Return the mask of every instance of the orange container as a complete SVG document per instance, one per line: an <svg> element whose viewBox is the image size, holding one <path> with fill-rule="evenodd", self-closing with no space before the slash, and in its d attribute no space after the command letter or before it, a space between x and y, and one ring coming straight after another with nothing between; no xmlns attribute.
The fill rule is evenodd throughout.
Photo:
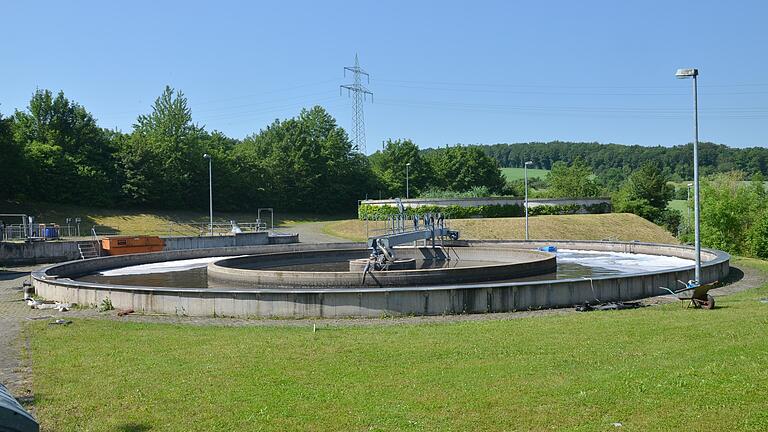
<svg viewBox="0 0 768 432"><path fill-rule="evenodd" d="M156 236L118 236L114 237L108 237L102 240L102 249L110 255L118 255L140 253L162 251L164 248L164 241L160 238Z"/></svg>

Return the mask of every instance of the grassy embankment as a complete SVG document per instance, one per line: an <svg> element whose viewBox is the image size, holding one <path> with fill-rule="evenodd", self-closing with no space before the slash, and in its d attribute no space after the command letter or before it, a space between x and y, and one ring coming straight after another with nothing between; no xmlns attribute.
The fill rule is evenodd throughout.
<svg viewBox="0 0 768 432"><path fill-rule="evenodd" d="M57 223L63 227L67 218L82 218L81 235L88 236L92 227L96 224L98 233L108 233L115 232L126 235L146 234L151 235L198 235L202 224L208 224L209 218L207 210L144 210L104 209L45 203L21 204L2 202L0 206L0 213L23 213L36 217L36 223ZM303 222L340 219L351 215L333 216L310 214L283 213L275 212L275 226L288 226ZM233 212L217 211L214 206L214 222L219 223L228 223L231 219L242 223L255 222L257 218L257 212ZM6 223L19 224L21 219L4 218ZM262 212L262 218L269 224L270 212Z"/></svg>
<svg viewBox="0 0 768 432"><path fill-rule="evenodd" d="M684 309L677 304L625 311L578 313L533 318L431 324L322 327L313 334L311 321L300 327L204 327L76 319L71 326L50 326L43 322L30 323L36 412L44 430L57 431L359 430L617 430L613 423L622 423L622 430L753 431L768 429L768 370L767 305L757 300L768 295L768 285L757 289L719 299L715 311ZM768 263L751 260L740 262L768 271Z"/></svg>
<svg viewBox="0 0 768 432"><path fill-rule="evenodd" d="M529 236L534 239L572 239L595 240L608 239L677 244L677 239L664 229L636 215L614 213L616 214L582 215L539 216L529 218ZM451 220L449 224L451 228L459 230L463 239L524 239L525 219L519 218L470 219ZM364 241L366 237L366 222L355 219L327 223L322 230L327 234L355 241ZM384 227L382 222L371 222L368 227L371 235L375 229Z"/></svg>

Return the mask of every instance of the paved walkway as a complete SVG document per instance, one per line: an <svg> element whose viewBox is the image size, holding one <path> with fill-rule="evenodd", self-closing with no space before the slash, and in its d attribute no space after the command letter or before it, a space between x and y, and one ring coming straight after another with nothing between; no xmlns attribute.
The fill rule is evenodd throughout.
<svg viewBox="0 0 768 432"><path fill-rule="evenodd" d="M307 222L278 227L278 231L293 232L298 233L300 242L305 243L328 243L349 242L349 240L337 237L324 233L323 228L331 221L321 221L319 222Z"/></svg>

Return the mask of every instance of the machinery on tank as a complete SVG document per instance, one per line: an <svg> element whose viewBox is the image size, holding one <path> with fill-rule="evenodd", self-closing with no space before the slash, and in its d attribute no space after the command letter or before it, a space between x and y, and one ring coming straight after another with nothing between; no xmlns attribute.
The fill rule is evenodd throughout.
<svg viewBox="0 0 768 432"><path fill-rule="evenodd" d="M422 241L430 244L432 249L442 248L442 241L446 238L453 240L458 240L460 232L447 228L445 217L442 213L428 213L410 216L406 215L401 201L397 199L399 214L393 216L390 220L391 229L389 233L368 238L368 247L371 253L363 269L364 273L370 271L401 270L413 268L410 261L415 260L398 260L394 246ZM442 254L448 260L448 254ZM440 245L436 244L439 239Z"/></svg>

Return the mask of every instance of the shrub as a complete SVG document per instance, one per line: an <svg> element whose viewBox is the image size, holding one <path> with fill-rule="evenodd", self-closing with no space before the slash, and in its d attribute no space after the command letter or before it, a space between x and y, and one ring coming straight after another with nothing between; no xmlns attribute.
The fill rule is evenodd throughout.
<svg viewBox="0 0 768 432"><path fill-rule="evenodd" d="M445 206L427 205L416 208L405 208L405 214L411 216L415 214L434 213L441 213L451 218L458 219L477 217L495 218L506 217L520 217L525 215L524 206L516 204L509 204L505 205L485 205L464 207L456 205ZM557 215L583 213L597 214L610 212L611 208L610 202L584 206L576 204L560 205L540 205L529 208L529 216L550 215ZM358 219L383 219L399 213L397 206L375 206L368 204L361 204L358 208Z"/></svg>

